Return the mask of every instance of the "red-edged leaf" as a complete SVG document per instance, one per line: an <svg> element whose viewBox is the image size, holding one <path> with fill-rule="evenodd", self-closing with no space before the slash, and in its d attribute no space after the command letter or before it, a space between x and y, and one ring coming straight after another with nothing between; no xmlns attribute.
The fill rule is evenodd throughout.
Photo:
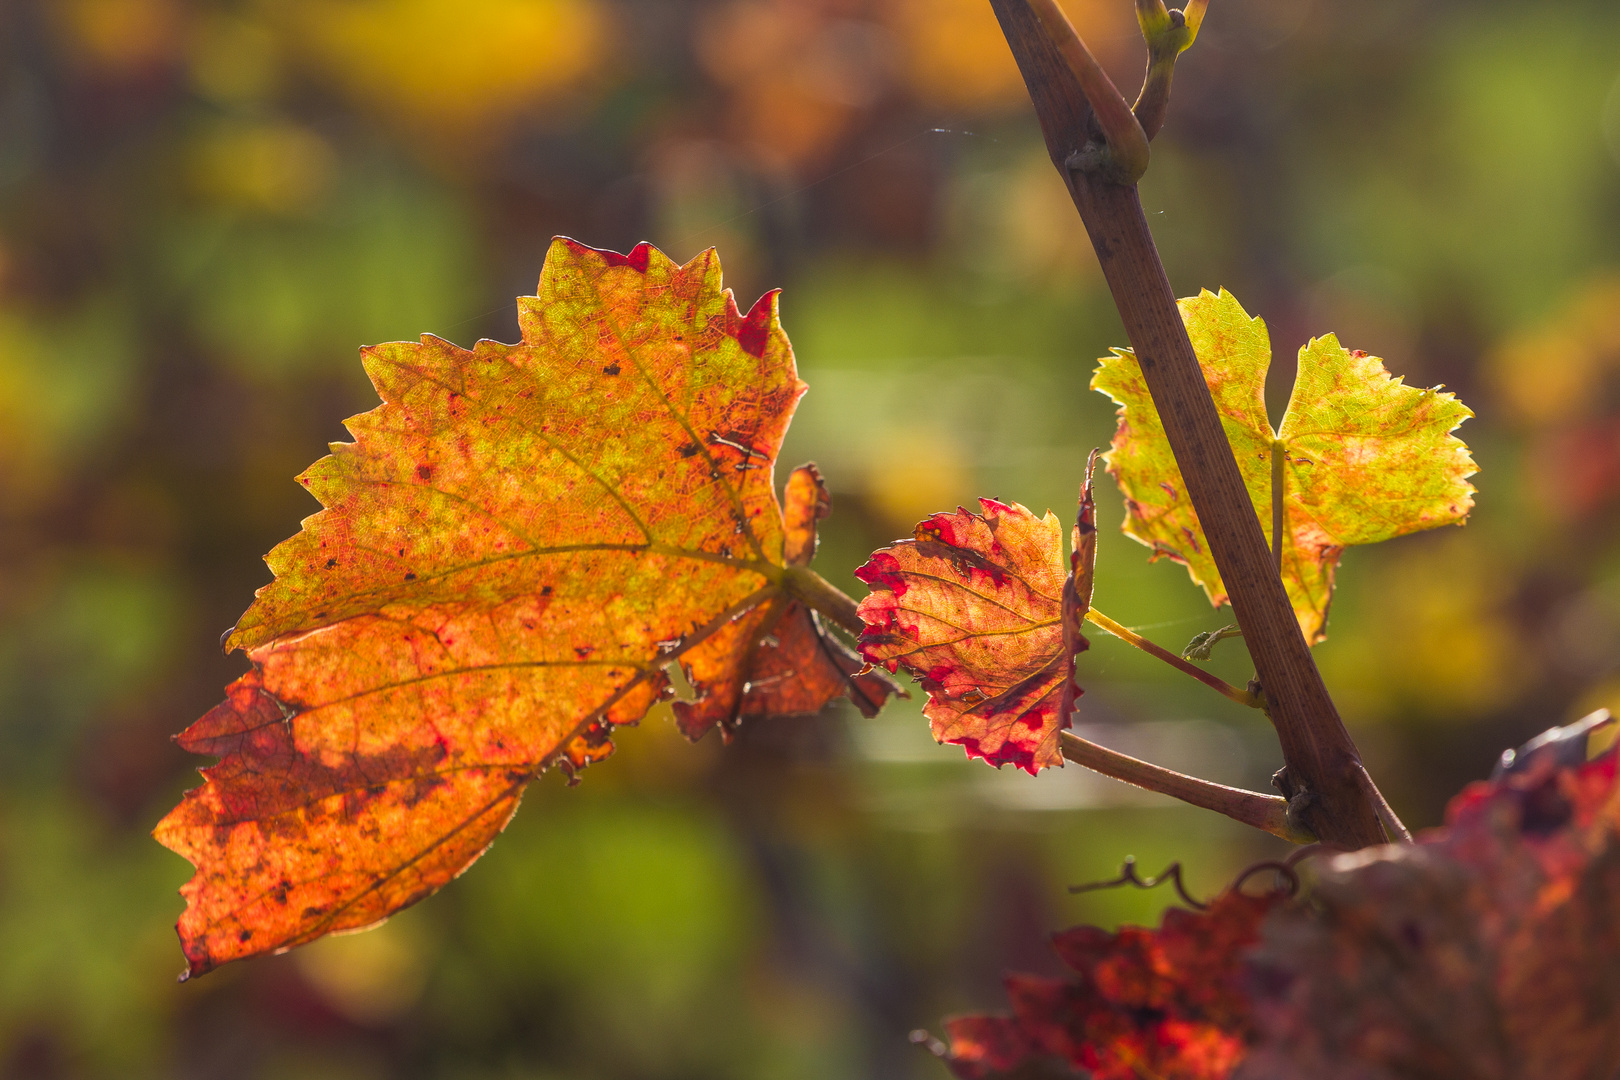
<svg viewBox="0 0 1620 1080"><path fill-rule="evenodd" d="M1128 926L1115 934L1083 926L1056 936L1057 952L1080 977L1068 980L1013 975L1006 982L1014 1015L949 1020L951 1066L968 1080L1043 1073L1061 1064L1095 1080L1301 1080L1519 1080L1615 1080L1620 1056L1620 801L1616 749L1580 765L1595 718L1528 743L1500 778L1472 785L1451 802L1447 827L1424 833L1415 844L1391 845L1333 857L1318 868L1310 895L1296 902L1226 893L1202 914L1171 910L1157 932Z"/></svg>
<svg viewBox="0 0 1620 1080"><path fill-rule="evenodd" d="M1071 590L1069 643L1065 641L1065 586L1071 575L1063 560L1061 525L1052 513L1038 519L1024 506L981 499L982 516L960 508L953 514L937 514L918 524L913 537L879 550L855 574L873 590L858 607L867 628L859 640L863 657L894 672L903 667L919 680L929 695L924 709L937 741L963 746L969 757L981 757L996 767L1010 763L1031 773L1061 763L1057 733L1069 726L1068 712L1079 689L1073 686L1074 655L1086 645L1077 628L1085 614L1080 591ZM1082 591L1089 604L1089 580Z"/></svg>

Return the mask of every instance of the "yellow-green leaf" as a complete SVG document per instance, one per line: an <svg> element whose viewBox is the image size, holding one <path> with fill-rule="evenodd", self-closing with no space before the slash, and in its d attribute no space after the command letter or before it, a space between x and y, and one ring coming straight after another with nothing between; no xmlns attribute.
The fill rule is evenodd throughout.
<svg viewBox="0 0 1620 1080"><path fill-rule="evenodd" d="M1380 358L1343 348L1332 334L1312 340L1300 350L1298 374L1280 430L1273 431L1266 413L1263 391L1272 353L1264 321L1249 316L1231 294L1206 292L1179 302L1182 316L1267 539L1272 542L1272 447L1284 454L1283 578L1303 633L1313 644L1324 638L1337 563L1344 548L1463 521L1474 503L1468 477L1477 470L1466 446L1450 432L1473 413L1450 393L1408 386L1388 373ZM1099 366L1091 385L1119 403L1119 426L1105 460L1126 499L1125 533L1186 567L1217 607L1228 599L1134 354L1116 349Z"/></svg>

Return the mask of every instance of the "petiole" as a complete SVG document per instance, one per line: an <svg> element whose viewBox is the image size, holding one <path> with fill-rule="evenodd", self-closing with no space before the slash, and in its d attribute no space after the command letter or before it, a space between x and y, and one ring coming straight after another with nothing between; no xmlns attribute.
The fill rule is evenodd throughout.
<svg viewBox="0 0 1620 1080"><path fill-rule="evenodd" d="M1113 635L1196 679L1237 703L1252 708L1265 708L1266 703L1262 697L1234 686L1176 654L1159 646L1092 608L1085 616L1086 620Z"/></svg>

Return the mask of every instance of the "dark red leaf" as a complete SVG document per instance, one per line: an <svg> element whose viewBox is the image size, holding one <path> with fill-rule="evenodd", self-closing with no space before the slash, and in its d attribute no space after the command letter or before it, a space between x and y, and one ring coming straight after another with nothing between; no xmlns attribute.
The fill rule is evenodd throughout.
<svg viewBox="0 0 1620 1080"><path fill-rule="evenodd" d="M973 1080L1005 1074L1036 1058L1053 1058L1085 1071L1095 1080L1139 1080L1142 1076L1174 1080L1221 1080L1241 1060L1252 1035L1242 956L1258 939L1260 922L1278 902L1275 897L1253 897L1231 890L1202 912L1170 908L1158 930L1127 926L1112 934L1093 927L1078 927L1054 936L1054 948L1078 978L1065 980L1016 975L1006 981L1013 1017L966 1017L949 1021L950 1063L959 1076Z"/></svg>

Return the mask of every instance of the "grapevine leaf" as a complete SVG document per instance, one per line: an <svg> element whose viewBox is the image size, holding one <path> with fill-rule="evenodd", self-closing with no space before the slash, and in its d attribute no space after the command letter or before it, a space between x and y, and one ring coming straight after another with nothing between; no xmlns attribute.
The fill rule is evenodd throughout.
<svg viewBox="0 0 1620 1080"><path fill-rule="evenodd" d="M1182 316L1268 541L1272 530L1272 452L1275 444L1285 456L1283 578L1303 633L1313 644L1324 638L1336 567L1343 549L1465 520L1472 505L1474 463L1465 445L1449 433L1473 414L1450 393L1410 387L1388 373L1379 358L1342 348L1333 334L1312 340L1300 350L1297 376L1280 430L1272 429L1265 410L1264 384L1272 353L1266 328L1224 290L1179 301ZM1183 564L1217 607L1228 599L1135 355L1119 349L1101 361L1091 385L1119 403L1119 425L1106 460L1126 499L1126 535Z"/></svg>
<svg viewBox="0 0 1620 1080"><path fill-rule="evenodd" d="M558 239L549 252L536 296L518 301L522 342L460 348L435 337L363 349L364 364L384 404L346 423L354 436L298 478L325 507L267 557L275 576L226 639L253 663L218 706L178 737L182 747L222 759L159 825L154 836L197 866L178 928L192 975L233 959L301 944L327 933L367 926L436 890L473 862L510 818L526 785L551 764L571 772L611 752L610 733L672 694L666 664L682 662L696 698L679 704L679 723L691 738L757 716L813 711L841 692L871 713L891 687L824 632L810 611L781 591L784 567L807 563L827 498L812 467L794 473L784 514L771 483L776 454L803 387L771 292L743 316L734 304L712 249L681 267L645 244L624 257Z"/></svg>
<svg viewBox="0 0 1620 1080"><path fill-rule="evenodd" d="M1585 737L1607 720L1597 716L1539 738L1507 756L1493 781L1473 784L1450 803L1446 826L1401 844L1336 856L1320 867L1308 898L1252 897L1231 889L1200 913L1170 909L1159 930L1075 928L1054 936L1056 951L1078 977L1065 980L1015 974L1006 981L1013 1014L949 1019L949 1064L965 1080L1060 1074L1059 1069L1083 1070L1093 1080L1162 1077L1168 1080L1396 1080L1403 1077L1535 1077L1539 1080L1609 1080L1620 1057L1620 1031L1613 1023L1620 984L1620 789L1616 748L1586 763Z"/></svg>
<svg viewBox="0 0 1620 1080"><path fill-rule="evenodd" d="M1279 902L1275 896L1254 897L1232 890L1200 912L1169 908L1158 930L1127 926L1112 934L1093 927L1077 927L1054 936L1053 947L1079 978L1059 979L1014 974L1005 981L1014 1015L962 1017L947 1021L952 1069L965 1080L1002 1076L1041 1059L1055 1059L1097 1080L1135 1080L1146 1075L1174 1080L1221 1080L1242 1059L1252 1035L1242 957L1259 938L1261 921Z"/></svg>
<svg viewBox="0 0 1620 1080"><path fill-rule="evenodd" d="M785 489L784 502L784 562L790 566L809 566L816 549L818 522L826 517L830 510L830 497L820 473L813 463L796 469L791 473Z"/></svg>
<svg viewBox="0 0 1620 1080"><path fill-rule="evenodd" d="M1535 1077L1539 1080L1608 1080L1620 1058L1620 1030L1614 1023L1620 995L1620 802L1614 751L1570 769L1550 749L1491 783L1476 783L1452 801L1447 826L1419 842L1334 858L1321 873L1311 906L1280 912L1268 925L1258 954L1256 1018L1263 1040L1236 1075L1247 1080L1309 1076L1332 1080L1394 1080L1398 1077Z"/></svg>
<svg viewBox="0 0 1620 1080"><path fill-rule="evenodd" d="M963 509L930 517L917 525L914 536L879 550L855 574L872 589L858 609L867 626L859 641L864 658L893 672L904 666L929 693L924 709L937 742L962 745L970 758L981 757L996 767L1010 763L1031 773L1062 763L1057 734L1068 727L1074 701L1081 691L1073 682L1075 656L1089 645L1079 630L1090 605L1095 532L1089 470L1068 569L1064 565L1060 524L1051 512L1038 520L1026 507L981 498L982 516Z"/></svg>
<svg viewBox="0 0 1620 1080"><path fill-rule="evenodd" d="M863 671L865 663L822 627L818 613L806 610L799 601L780 595L735 618L682 656L683 673L698 692L694 702L675 701L673 708L680 728L694 741L717 724L725 737L742 722L767 716L812 713L844 692L867 717L875 715L887 697L899 689L881 673ZM816 546L816 525L830 510L830 497L814 464L799 467L790 474L783 503L785 565L808 566Z"/></svg>

